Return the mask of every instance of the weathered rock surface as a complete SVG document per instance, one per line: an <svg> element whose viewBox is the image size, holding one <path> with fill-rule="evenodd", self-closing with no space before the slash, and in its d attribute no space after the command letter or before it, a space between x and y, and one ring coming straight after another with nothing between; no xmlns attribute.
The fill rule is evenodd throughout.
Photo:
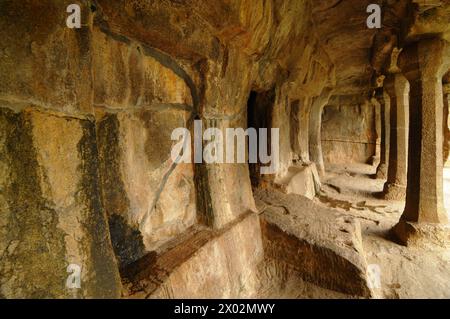
<svg viewBox="0 0 450 319"><path fill-rule="evenodd" d="M314 163L311 164L302 166L303 167L294 166L289 168L288 174L285 179L280 182L281 189L287 194L295 194L303 196L309 199L313 199L320 191L321 187L320 178Z"/></svg>
<svg viewBox="0 0 450 319"><path fill-rule="evenodd" d="M341 216L332 210L320 208L305 198L294 194L286 195L274 190L258 191L255 196L260 200L258 206L263 212L261 216L261 227L263 235L263 243L265 255L271 258L280 260L292 266L306 280L326 288L348 294L369 297L371 292L368 286L366 274L366 263L362 244L360 227L358 222L351 218Z"/></svg>
<svg viewBox="0 0 450 319"><path fill-rule="evenodd" d="M71 113L92 113L92 88L93 82L91 68L91 53L90 49L91 35L87 27L81 28L78 32L74 32L66 27L65 21L67 17L66 8L71 2L67 1L28 1L20 3L8 0L1 2L0 7L1 16L0 23L2 38L0 49L0 99L16 103L15 107L24 107L31 103L37 107L56 110ZM89 18L89 7L85 5L82 8L82 23L87 25Z"/></svg>
<svg viewBox="0 0 450 319"><path fill-rule="evenodd" d="M64 298L79 297L112 298L120 296L121 286L117 267L110 241L107 221L98 187L99 183L97 149L95 137L95 125L90 121L67 117L27 109L19 113L1 108L1 163L2 171L0 233L0 295L10 298ZM66 289L66 280L69 275L65 269L72 263L81 267L81 289Z"/></svg>
<svg viewBox="0 0 450 319"><path fill-rule="evenodd" d="M377 156L377 115L370 103L375 88L381 88L393 47L438 35L449 40L449 1L377 1L383 8L383 28L370 30L366 24L368 0L275 0L269 1L221 0L146 1L132 0L22 1L2 0L0 8L0 297L72 298L118 297L121 291L120 268L124 277L128 297L261 297L261 269L276 272L286 264L303 277L319 285L353 295L370 296L365 283L365 264L357 225L331 213L319 210L295 194L266 196L271 206L263 213L263 238L258 215L247 213L256 209L251 186L266 187L283 185L287 193L297 193L313 198L320 187L317 169L322 176L327 165L342 162L366 162ZM262 176L245 164L174 164L171 158L173 128L186 127L192 131L192 120L201 119L204 128L246 128L251 124L279 128L279 170L274 174ZM65 289L68 264L81 265L81 289ZM67 6L74 2L81 6L81 29L66 28ZM280 213L278 196L287 203L289 214ZM340 274L327 266L336 266Z"/></svg>
<svg viewBox="0 0 450 319"><path fill-rule="evenodd" d="M94 84L94 106L110 109L130 109L155 105L162 106L173 104L192 108L193 103L190 89L182 77L172 69L161 63L169 63L168 59L158 55L145 46L127 39L117 39L95 28L92 37L93 52L92 56ZM108 60L112 63L104 63Z"/></svg>
<svg viewBox="0 0 450 319"><path fill-rule="evenodd" d="M366 103L360 105L347 102L348 104L329 105L324 110L322 126L322 145L325 163L333 164L358 162L363 163L369 163L375 154L377 143L377 137L374 117L375 113L375 109L373 105Z"/></svg>
<svg viewBox="0 0 450 319"><path fill-rule="evenodd" d="M175 141L171 141L172 130L179 127L186 127L188 112L177 109L168 109L160 111L144 110L127 113L107 114L97 122L103 197L105 201L105 208L108 215L115 223L124 223L112 232L113 245L122 265L131 262L142 256L144 251L150 251L184 231L196 222L196 212L193 164L174 164L171 158L171 149ZM130 250L119 247L126 244L137 246ZM141 245L136 245L133 241L139 241Z"/></svg>
<svg viewBox="0 0 450 319"><path fill-rule="evenodd" d="M213 231L206 229L191 229L187 232L174 243L170 243L160 251L149 254L123 270L125 296L131 298L250 298L255 296L259 286L257 278L257 268L263 259L263 254L259 216L254 213L248 213L224 229L217 231Z"/></svg>

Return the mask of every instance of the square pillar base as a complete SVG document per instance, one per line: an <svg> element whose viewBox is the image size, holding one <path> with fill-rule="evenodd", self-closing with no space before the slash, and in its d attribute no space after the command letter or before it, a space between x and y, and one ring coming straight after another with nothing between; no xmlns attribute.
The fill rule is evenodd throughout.
<svg viewBox="0 0 450 319"><path fill-rule="evenodd" d="M405 200L406 194L406 186L401 185L392 183L385 183L383 192L383 196L385 200L394 200L396 201Z"/></svg>
<svg viewBox="0 0 450 319"><path fill-rule="evenodd" d="M391 231L397 241L401 244L407 246L418 246L437 245L443 247L450 247L450 224L442 224L420 223L411 222L403 220L400 220L392 229Z"/></svg>
<svg viewBox="0 0 450 319"><path fill-rule="evenodd" d="M375 178L378 179L387 179L388 165L383 163L378 166L377 171L375 175Z"/></svg>

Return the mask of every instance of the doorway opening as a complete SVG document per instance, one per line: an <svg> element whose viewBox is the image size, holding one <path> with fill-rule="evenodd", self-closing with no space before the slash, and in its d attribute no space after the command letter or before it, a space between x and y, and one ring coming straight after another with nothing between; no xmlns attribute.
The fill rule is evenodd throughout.
<svg viewBox="0 0 450 319"><path fill-rule="evenodd" d="M259 92L255 91L251 91L247 105L247 127L256 129L257 135L257 148L259 152L261 146L260 143L259 128L267 128L267 144L266 146L269 154L271 154L271 134L273 110L275 99L275 89L271 89L271 90ZM264 175L260 175L260 169L262 165L258 155L258 159L257 163L249 163L249 171L252 187L256 188L260 187L265 180Z"/></svg>

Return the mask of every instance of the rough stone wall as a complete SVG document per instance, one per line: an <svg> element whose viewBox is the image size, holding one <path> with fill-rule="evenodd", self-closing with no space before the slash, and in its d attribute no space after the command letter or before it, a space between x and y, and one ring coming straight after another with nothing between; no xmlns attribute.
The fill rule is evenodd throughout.
<svg viewBox="0 0 450 319"><path fill-rule="evenodd" d="M261 230L259 226L259 215L254 213L244 215L220 230L203 229L192 229L189 234L179 239L179 244L173 245L156 255L150 255L129 266L124 273L124 280L129 298L255 298L260 287L260 281L258 277L258 268L263 259L264 253L262 243Z"/></svg>
<svg viewBox="0 0 450 319"><path fill-rule="evenodd" d="M144 256L164 256L168 246L200 226L217 237L192 260L188 260L168 275L166 289L179 289L179 295L159 291L158 296L188 296L194 292L212 296L234 297L251 296L254 289L253 269L262 259L261 232L258 217L248 213L256 210L247 164L174 164L170 158L172 129L179 127L192 129L193 119L201 119L204 128L245 128L248 122L247 103L251 92L275 92L271 126L280 129L280 166L277 173L265 179L270 182L282 182L294 165L304 165L311 171L311 136L319 137L321 109L332 94L362 96L371 84L371 51L375 33L365 27L365 9L353 16L356 3L364 9L370 0L345 1L338 11L326 1L296 0L251 1L243 0L218 1L64 0L19 1L5 0L0 2L0 176L0 297L119 297L121 288L119 272ZM359 102L355 105L343 104L324 114L323 143L326 161L346 160L365 161L374 153L374 115L368 105ZM66 6L74 2L82 7L82 29L73 30L66 28ZM82 290L66 290L67 266L74 263L82 267ZM343 144L331 142L339 126L348 128L344 135L344 152L334 150ZM213 286L229 277L229 288L220 296ZM211 284L181 289L187 278ZM197 266L218 261L217 267L197 272ZM318 184L313 179L310 192L313 197ZM380 47L392 45L390 37ZM235 251L247 252L238 256Z"/></svg>
<svg viewBox="0 0 450 319"><path fill-rule="evenodd" d="M175 165L170 158L172 130L177 127L192 128L192 120L199 117L205 127L246 127L246 107L250 92L276 88L274 127L281 127L282 174L299 156L308 161L307 136L300 129L284 125L292 112L298 112L304 126L308 126L308 101L291 111L292 101L319 95L321 90L308 90L326 85L329 81L327 60L317 40L311 34L311 3L307 1L191 1L185 5L162 1L76 1L82 7L82 28L71 30L66 27L66 7L74 1L8 1L1 1L0 88L1 113L2 179L0 238L0 297L119 297L121 288L119 269L182 235L197 223L219 230L255 208L247 165L219 164L215 165L189 164ZM245 228L250 237L235 243L238 252L251 241L261 250L259 220L245 221ZM66 290L67 266L73 263L82 267L81 290ZM257 264L262 256L249 254L232 271L243 271L247 264ZM301 140L300 155L293 154L290 138ZM306 52L299 60L285 51ZM238 291L229 295L239 297Z"/></svg>
<svg viewBox="0 0 450 319"><path fill-rule="evenodd" d="M176 74L176 67L168 65L169 57L157 55L147 47L143 47L126 38L114 37L94 27L93 34L93 51L94 103L101 165L102 191L105 202L105 209L110 220L113 247L121 265L131 262L142 256L147 251L151 251L196 223L196 206L193 164L174 164L170 156L172 147L175 142L171 140L171 134L174 129L181 127L188 127L193 109L191 92L183 78Z"/></svg>
<svg viewBox="0 0 450 319"><path fill-rule="evenodd" d="M353 162L366 163L371 163L373 157L376 153L377 144L376 121L375 107L372 104L367 102L351 104L344 103L340 105L330 105L326 107L323 114L322 131L322 145L325 163L349 163Z"/></svg>
<svg viewBox="0 0 450 319"><path fill-rule="evenodd" d="M84 297L119 297L121 286L117 265L111 245L107 220L100 191L99 164L95 122L93 116L92 99L93 95L90 46L91 36L87 27L75 33L65 27L66 14L58 2L47 1L19 3L15 1L4 1L0 4L2 37L0 64L1 140L2 183L0 229L0 296L7 297L59 298ZM66 289L67 268L71 263L81 267L82 289Z"/></svg>
<svg viewBox="0 0 450 319"><path fill-rule="evenodd" d="M298 49L301 54L301 58L292 65L289 76L276 90L277 94L274 109L272 121L272 126L280 129L280 157L279 161L280 165L274 180L277 183L281 183L284 177L288 176L289 167L296 165L307 164L311 162L310 153L310 134L312 118L312 110L314 107L314 101L323 97L327 88L333 87L335 82L334 65L318 38L318 36L312 30L312 24L305 24L305 32L298 40Z"/></svg>

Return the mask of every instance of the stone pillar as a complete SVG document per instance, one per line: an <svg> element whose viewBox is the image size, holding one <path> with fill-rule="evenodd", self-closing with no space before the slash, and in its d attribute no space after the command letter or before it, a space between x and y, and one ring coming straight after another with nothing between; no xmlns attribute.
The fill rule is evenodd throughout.
<svg viewBox="0 0 450 319"><path fill-rule="evenodd" d="M325 172L322 149L321 144L321 131L322 115L324 107L326 106L331 96L332 89L326 88L319 97L316 98L311 107L310 118L309 143L310 159L316 164L318 172L322 176Z"/></svg>
<svg viewBox="0 0 450 319"><path fill-rule="evenodd" d="M301 101L303 107L300 108L299 119L300 120L299 127L300 127L299 132L300 136L299 140L300 148L300 160L304 163L310 163L309 144L309 130L311 103L311 98L305 96Z"/></svg>
<svg viewBox="0 0 450 319"><path fill-rule="evenodd" d="M450 116L449 118L450 112L450 108L449 110L450 104L450 84L447 84L444 88L444 108L443 127L444 137L443 154L444 152L443 158L444 166L446 167L450 167Z"/></svg>
<svg viewBox="0 0 450 319"><path fill-rule="evenodd" d="M409 84L406 78L400 74L392 74L387 77L384 82L385 89L390 99L390 141L389 164L387 177L387 181L384 186L384 195L385 199L396 200L404 200L406 193L407 178L408 136L409 97Z"/></svg>
<svg viewBox="0 0 450 319"><path fill-rule="evenodd" d="M443 202L443 136L442 132L443 110L443 95L442 78L444 74L450 67L448 57L450 57L449 46L447 42L439 39L425 39L411 45L402 52L399 59L399 66L410 83L410 118L408 168L408 180L405 210L399 222L393 229L395 236L404 244L412 244L423 239L441 239L448 236L448 227L440 225L448 223L448 219Z"/></svg>
<svg viewBox="0 0 450 319"><path fill-rule="evenodd" d="M387 173L389 160L390 142L390 99L388 95L383 90L376 98L380 104L381 108L381 142L380 163L377 169L376 176L377 179L387 179Z"/></svg>
<svg viewBox="0 0 450 319"><path fill-rule="evenodd" d="M375 99L371 99L371 104L374 108L375 114L374 118L376 134L376 147L374 156L372 158L372 165L378 167L380 164L381 151L382 123L381 104Z"/></svg>

